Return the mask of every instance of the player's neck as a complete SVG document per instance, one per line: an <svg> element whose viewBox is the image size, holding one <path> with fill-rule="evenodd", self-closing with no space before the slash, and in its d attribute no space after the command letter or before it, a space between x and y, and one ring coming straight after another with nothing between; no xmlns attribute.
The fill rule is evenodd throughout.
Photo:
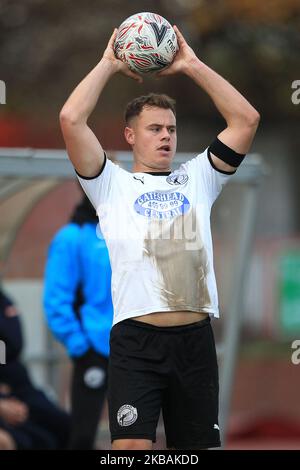
<svg viewBox="0 0 300 470"><path fill-rule="evenodd" d="M143 164L138 162L134 162L132 170L133 173L164 173L171 172L171 170L169 166L163 167L165 168L154 168L150 166L146 165Z"/></svg>

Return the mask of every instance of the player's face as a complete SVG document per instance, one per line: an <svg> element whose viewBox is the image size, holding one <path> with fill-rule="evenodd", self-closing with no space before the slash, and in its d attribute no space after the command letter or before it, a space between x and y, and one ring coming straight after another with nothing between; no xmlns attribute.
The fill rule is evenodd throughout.
<svg viewBox="0 0 300 470"><path fill-rule="evenodd" d="M146 171L169 171L171 163L176 151L177 140L176 127L176 119L173 113L170 109L164 109L156 107L145 107L138 117L133 118L130 129L128 126L125 130L125 135L128 142L132 147L134 156L134 165L133 172Z"/></svg>

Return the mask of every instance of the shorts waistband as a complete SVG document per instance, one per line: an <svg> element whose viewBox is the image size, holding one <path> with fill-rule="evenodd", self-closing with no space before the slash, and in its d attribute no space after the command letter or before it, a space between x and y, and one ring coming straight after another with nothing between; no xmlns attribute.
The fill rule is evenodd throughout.
<svg viewBox="0 0 300 470"><path fill-rule="evenodd" d="M157 332L173 333L184 332L191 330L199 329L209 324L211 320L209 316L207 317L199 321L187 324L182 325L170 326L157 326L147 323L131 319L127 319L120 322L115 325L131 326L144 329L151 330Z"/></svg>

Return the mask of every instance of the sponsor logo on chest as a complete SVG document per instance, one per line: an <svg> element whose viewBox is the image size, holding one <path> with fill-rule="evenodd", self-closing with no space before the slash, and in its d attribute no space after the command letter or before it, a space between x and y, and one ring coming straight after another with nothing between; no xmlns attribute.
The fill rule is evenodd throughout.
<svg viewBox="0 0 300 470"><path fill-rule="evenodd" d="M139 196L134 203L134 209L138 214L151 219L170 219L186 213L190 207L190 203L186 196L177 191L149 191Z"/></svg>

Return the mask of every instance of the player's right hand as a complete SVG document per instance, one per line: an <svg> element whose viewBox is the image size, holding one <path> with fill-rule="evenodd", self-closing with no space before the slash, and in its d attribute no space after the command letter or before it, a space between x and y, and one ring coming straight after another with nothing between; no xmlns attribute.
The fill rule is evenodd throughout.
<svg viewBox="0 0 300 470"><path fill-rule="evenodd" d="M129 69L128 65L120 60L115 55L114 49L114 45L116 38L118 30L115 28L106 48L103 54L103 59L106 60L110 61L110 62L114 67L116 72L118 72L122 73L127 76L136 80L140 83L144 82L143 81L142 77L138 74Z"/></svg>
<svg viewBox="0 0 300 470"><path fill-rule="evenodd" d="M192 63L198 60L196 55L192 48L188 44L182 34L179 30L175 24L173 27L177 37L178 45L179 49L175 56L174 60L171 65L167 67L160 72L156 73L157 77L162 77L178 73L187 73Z"/></svg>

